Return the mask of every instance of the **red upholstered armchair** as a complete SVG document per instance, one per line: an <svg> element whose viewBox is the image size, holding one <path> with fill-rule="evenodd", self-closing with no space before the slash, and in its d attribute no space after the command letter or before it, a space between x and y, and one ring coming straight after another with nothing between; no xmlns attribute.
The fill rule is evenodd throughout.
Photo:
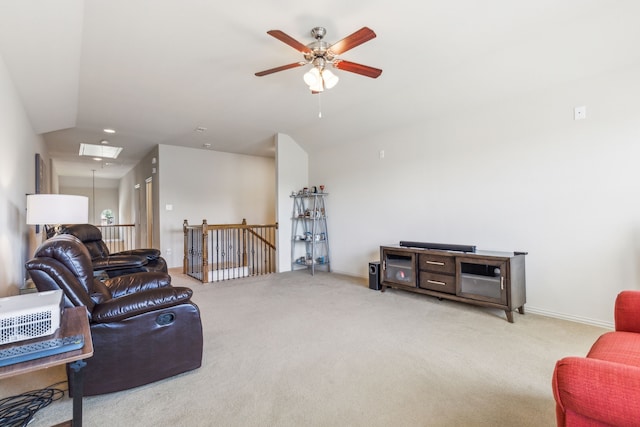
<svg viewBox="0 0 640 427"><path fill-rule="evenodd" d="M552 381L554 397L556 401L557 426L640 426L640 291L623 291L618 296L615 303L615 331L606 333L599 337L593 345L586 357L566 357L556 363Z"/></svg>

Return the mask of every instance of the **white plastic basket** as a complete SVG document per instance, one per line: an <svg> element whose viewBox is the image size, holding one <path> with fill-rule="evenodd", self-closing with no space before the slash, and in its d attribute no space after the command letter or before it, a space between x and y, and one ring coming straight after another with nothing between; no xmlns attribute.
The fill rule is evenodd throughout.
<svg viewBox="0 0 640 427"><path fill-rule="evenodd" d="M56 332L59 327L62 309L62 290L55 290L8 297L0 298L0 345L50 335Z"/></svg>

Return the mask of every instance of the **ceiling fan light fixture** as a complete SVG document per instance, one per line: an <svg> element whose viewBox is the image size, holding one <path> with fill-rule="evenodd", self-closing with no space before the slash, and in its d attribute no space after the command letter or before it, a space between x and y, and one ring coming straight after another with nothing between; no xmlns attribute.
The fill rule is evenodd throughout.
<svg viewBox="0 0 640 427"><path fill-rule="evenodd" d="M322 71L321 75L324 82L324 86L328 89L330 89L334 87L338 82L339 81L339 77L337 76L329 70L326 69Z"/></svg>
<svg viewBox="0 0 640 427"><path fill-rule="evenodd" d="M303 54L304 60L254 73L259 77L286 70L306 65L312 65L313 68L303 75L303 79L313 93L317 93L334 87L340 79L326 68L330 64L335 68L373 78L378 78L382 70L372 67L343 60L337 57L340 55L376 37L375 32L368 27L364 27L344 38L336 43L330 44L324 40L327 30L323 27L314 27L311 32L314 42L305 45L280 30L271 30L266 33L290 46Z"/></svg>
<svg viewBox="0 0 640 427"><path fill-rule="evenodd" d="M312 85L309 86L309 89L313 92L322 92L324 91L324 87L322 83L322 82L321 78L316 84Z"/></svg>
<svg viewBox="0 0 640 427"><path fill-rule="evenodd" d="M304 81L309 87L316 86L320 83L321 85L321 77L320 72L317 67L313 67L313 68L306 73L305 73L303 77Z"/></svg>
<svg viewBox="0 0 640 427"><path fill-rule="evenodd" d="M305 82L309 87L312 92L322 92L324 89L324 84L322 75L322 71L317 67L313 67L311 70L306 73L303 77Z"/></svg>

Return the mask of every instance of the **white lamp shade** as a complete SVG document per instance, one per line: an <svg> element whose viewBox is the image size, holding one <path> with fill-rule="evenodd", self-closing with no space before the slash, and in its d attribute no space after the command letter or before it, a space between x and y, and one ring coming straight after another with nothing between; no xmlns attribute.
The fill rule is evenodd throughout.
<svg viewBox="0 0 640 427"><path fill-rule="evenodd" d="M88 197L84 196L53 194L34 194L32 195L27 195L27 204L26 223L32 225L61 224L81 224L88 223Z"/></svg>

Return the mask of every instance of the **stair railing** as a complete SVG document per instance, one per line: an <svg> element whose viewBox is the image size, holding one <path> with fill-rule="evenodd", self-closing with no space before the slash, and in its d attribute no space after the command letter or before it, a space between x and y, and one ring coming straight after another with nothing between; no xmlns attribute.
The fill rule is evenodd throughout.
<svg viewBox="0 0 640 427"><path fill-rule="evenodd" d="M241 224L221 224L209 225L205 219L201 225L189 225L186 219L183 224L184 238L184 250L183 273L195 278L204 283L272 273L276 271L276 231L279 224L249 225L244 218Z"/></svg>
<svg viewBox="0 0 640 427"><path fill-rule="evenodd" d="M135 240L136 242L135 235L136 230L134 224L115 224L111 225L96 225L96 227L100 229L102 234L102 239L108 247L110 253L115 253L132 249L136 249Z"/></svg>

